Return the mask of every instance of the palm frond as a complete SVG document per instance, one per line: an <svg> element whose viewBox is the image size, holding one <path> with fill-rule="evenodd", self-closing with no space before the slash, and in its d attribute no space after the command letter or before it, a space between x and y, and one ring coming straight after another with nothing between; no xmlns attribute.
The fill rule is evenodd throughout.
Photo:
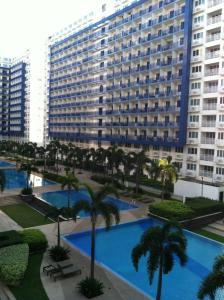
<svg viewBox="0 0 224 300"><path fill-rule="evenodd" d="M210 274L203 280L203 281L198 292L198 299L203 300L207 295L211 300L215 300L215 296L217 291L219 288L223 289L224 287L224 272L215 272Z"/></svg>
<svg viewBox="0 0 224 300"><path fill-rule="evenodd" d="M219 271L224 272L224 255L221 255L217 256L214 263L213 268L214 271Z"/></svg>
<svg viewBox="0 0 224 300"><path fill-rule="evenodd" d="M159 253L155 250L156 251L151 251L147 260L147 272L149 277L149 281L150 285L151 285L153 281L154 275L159 266L160 258L160 253Z"/></svg>
<svg viewBox="0 0 224 300"><path fill-rule="evenodd" d="M91 213L91 206L89 202L85 200L79 200L74 204L73 208L74 218L76 221L77 214L82 210L83 210L88 213Z"/></svg>
<svg viewBox="0 0 224 300"><path fill-rule="evenodd" d="M99 201L101 201L105 199L105 197L109 195L110 194L112 194L116 196L117 197L118 197L118 193L116 189L112 186L108 184L105 184L107 185L103 185L105 186L97 192L96 191L95 198Z"/></svg>
<svg viewBox="0 0 224 300"><path fill-rule="evenodd" d="M132 251L131 258L132 258L132 262L136 271L138 271L138 266L139 260L144 254L143 248L141 243L140 243L134 247Z"/></svg>

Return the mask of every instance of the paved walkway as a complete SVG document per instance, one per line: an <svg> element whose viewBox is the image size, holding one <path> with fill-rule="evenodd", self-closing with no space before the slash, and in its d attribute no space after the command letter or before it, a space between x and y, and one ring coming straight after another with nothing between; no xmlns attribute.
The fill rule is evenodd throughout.
<svg viewBox="0 0 224 300"><path fill-rule="evenodd" d="M219 235L224 237L224 220L220 220L215 222L211 224L210 224L204 228L202 229L204 229L211 232Z"/></svg>
<svg viewBox="0 0 224 300"><path fill-rule="evenodd" d="M0 209L0 232L11 230L21 230L22 228L22 227L18 225L18 224L2 211ZM0 299L1 300L1 297Z"/></svg>

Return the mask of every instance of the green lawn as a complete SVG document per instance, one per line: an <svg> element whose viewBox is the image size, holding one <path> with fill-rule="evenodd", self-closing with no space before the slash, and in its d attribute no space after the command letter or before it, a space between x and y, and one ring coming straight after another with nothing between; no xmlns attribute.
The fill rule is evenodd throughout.
<svg viewBox="0 0 224 300"><path fill-rule="evenodd" d="M31 255L29 256L29 260L28 267L26 271L24 279L19 287L10 287L11 290L17 300L47 300L49 299L46 294L41 282L40 275L40 267L42 259L43 253L38 253L40 254Z"/></svg>
<svg viewBox="0 0 224 300"><path fill-rule="evenodd" d="M202 229L200 229L192 231L194 232L201 235L214 240L219 242L224 243L224 237L221 236L216 234Z"/></svg>
<svg viewBox="0 0 224 300"><path fill-rule="evenodd" d="M48 219L45 219L45 217L32 208L26 204L24 203L20 203L22 204L17 204L5 206L1 206L0 209L1 210L17 223L24 228L42 225L52 223L52 221Z"/></svg>

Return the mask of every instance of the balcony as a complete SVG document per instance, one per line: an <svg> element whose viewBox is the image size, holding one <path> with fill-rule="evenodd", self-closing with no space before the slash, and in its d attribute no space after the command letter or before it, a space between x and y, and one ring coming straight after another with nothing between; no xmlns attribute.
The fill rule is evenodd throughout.
<svg viewBox="0 0 224 300"><path fill-rule="evenodd" d="M201 140L201 144L215 144L215 139L211 138L206 138L202 137Z"/></svg>
<svg viewBox="0 0 224 300"><path fill-rule="evenodd" d="M216 157L215 162L218 164L224 164L224 158L222 157Z"/></svg>
<svg viewBox="0 0 224 300"><path fill-rule="evenodd" d="M216 122L214 121L203 121L202 123L202 127L216 127Z"/></svg>
<svg viewBox="0 0 224 300"><path fill-rule="evenodd" d="M213 172L201 170L199 172L199 176L203 177L212 178L213 178Z"/></svg>
<svg viewBox="0 0 224 300"><path fill-rule="evenodd" d="M204 104L203 105L203 110L216 110L217 108L217 104L216 103L210 104L206 104L208 103Z"/></svg>
<svg viewBox="0 0 224 300"><path fill-rule="evenodd" d="M212 51L214 52L210 52L206 53L205 58L208 59L218 58L220 54L220 51Z"/></svg>
<svg viewBox="0 0 224 300"><path fill-rule="evenodd" d="M207 87L204 88L204 93L217 93L218 91L218 84L217 86Z"/></svg>
<svg viewBox="0 0 224 300"><path fill-rule="evenodd" d="M213 17L212 17L207 20L207 25L210 25L215 24L219 22L221 22L221 15Z"/></svg>
<svg viewBox="0 0 224 300"><path fill-rule="evenodd" d="M205 76L212 76L219 75L219 68L215 68L213 69L209 69L205 70Z"/></svg>
<svg viewBox="0 0 224 300"><path fill-rule="evenodd" d="M212 42L218 40L220 40L221 36L221 34L219 33L215 33L217 34L208 35L206 39L206 42Z"/></svg>
<svg viewBox="0 0 224 300"><path fill-rule="evenodd" d="M200 156L200 160L209 161L213 162L214 160L214 156L212 155L201 154Z"/></svg>
<svg viewBox="0 0 224 300"><path fill-rule="evenodd" d="M223 3L223 0L210 0L208 3L208 8L218 5Z"/></svg>

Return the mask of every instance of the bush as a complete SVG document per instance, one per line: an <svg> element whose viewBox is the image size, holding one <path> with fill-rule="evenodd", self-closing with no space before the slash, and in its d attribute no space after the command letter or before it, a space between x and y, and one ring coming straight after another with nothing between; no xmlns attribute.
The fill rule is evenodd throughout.
<svg viewBox="0 0 224 300"><path fill-rule="evenodd" d="M21 190L21 194L24 195L32 195L33 194L33 190L30 186L29 188L24 188Z"/></svg>
<svg viewBox="0 0 224 300"><path fill-rule="evenodd" d="M188 206L195 211L195 215L197 216L209 214L221 211L224 211L224 204L210 199L209 198L199 197L195 197L193 198L187 198L186 201L186 205Z"/></svg>
<svg viewBox="0 0 224 300"><path fill-rule="evenodd" d="M42 173L44 178L46 179L60 183L63 183L64 182L64 178L66 177L52 173L50 173L46 171Z"/></svg>
<svg viewBox="0 0 224 300"><path fill-rule="evenodd" d="M22 239L20 235L17 231L13 230L9 230L11 231L0 232L0 248L8 246L17 244L22 243Z"/></svg>
<svg viewBox="0 0 224 300"><path fill-rule="evenodd" d="M59 262L57 261L62 261L68 259L69 257L70 250L65 248L61 246L55 245L57 246L52 246L49 250L49 255L54 261Z"/></svg>
<svg viewBox="0 0 224 300"><path fill-rule="evenodd" d="M28 264L29 248L27 244L17 244L19 245L15 245L6 247L0 249L0 277L2 281L8 285L15 286L19 285L19 284L23 278Z"/></svg>
<svg viewBox="0 0 224 300"><path fill-rule="evenodd" d="M92 298L103 294L103 291L104 287L102 282L96 279L92 279L88 277L84 278L86 279L81 280L79 284L78 285L78 289L81 294L88 298Z"/></svg>
<svg viewBox="0 0 224 300"><path fill-rule="evenodd" d="M92 174L91 179L101 184L103 184L103 185L107 183L110 184L112 183L112 179L110 177L106 176L105 177L103 176L97 175L93 175Z"/></svg>
<svg viewBox="0 0 224 300"><path fill-rule="evenodd" d="M168 200L162 202L153 204L149 206L149 212L168 219L173 219L179 221L192 218L194 217L194 211L189 207L177 201L172 201Z"/></svg>
<svg viewBox="0 0 224 300"><path fill-rule="evenodd" d="M47 240L45 236L40 230L36 229L26 229L21 232L21 235L23 242L27 243L29 246L30 252L34 252L45 251L48 245Z"/></svg>

